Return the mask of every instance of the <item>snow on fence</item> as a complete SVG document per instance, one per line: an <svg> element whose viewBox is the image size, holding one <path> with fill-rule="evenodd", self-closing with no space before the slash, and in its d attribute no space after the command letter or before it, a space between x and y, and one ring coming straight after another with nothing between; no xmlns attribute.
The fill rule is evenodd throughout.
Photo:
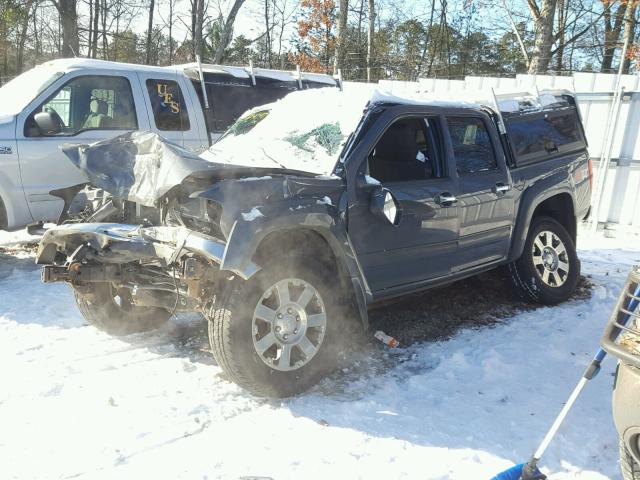
<svg viewBox="0 0 640 480"><path fill-rule="evenodd" d="M433 79L421 79L417 82L379 81L379 88L400 94L407 91L426 91L450 97L454 95L477 95L493 88L498 92L526 92L535 93L536 89L565 89L576 92L596 176L595 187L600 173L598 167L610 154L610 161L607 170L598 211L598 221L605 229L632 231L640 234L640 143L638 139L640 132L640 75L623 75L621 81L622 93L617 116L613 118L611 130L611 152L608 151L605 135L612 105L616 98L615 91L617 74L576 73L571 76L533 75L518 75L514 78L468 76L463 80Z"/></svg>

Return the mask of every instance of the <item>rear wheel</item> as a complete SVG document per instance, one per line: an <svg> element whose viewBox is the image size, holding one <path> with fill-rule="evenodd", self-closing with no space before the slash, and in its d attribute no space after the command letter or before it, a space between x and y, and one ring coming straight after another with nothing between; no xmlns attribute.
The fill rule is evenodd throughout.
<svg viewBox="0 0 640 480"><path fill-rule="evenodd" d="M167 322L171 315L169 311L161 308L136 306L131 302L130 289L119 289L108 283L94 283L89 292L81 292L74 290L75 299L80 311L89 324L112 335L124 335L152 330L157 328Z"/></svg>
<svg viewBox="0 0 640 480"><path fill-rule="evenodd" d="M623 480L640 480L640 466L635 460L627 448L622 438L620 440L620 463Z"/></svg>
<svg viewBox="0 0 640 480"><path fill-rule="evenodd" d="M215 359L231 380L255 395L271 397L287 397L303 392L312 386L337 365L339 337L346 324L344 303L335 289L336 280L323 264L312 259L294 257L281 260L262 270L247 281L235 278L227 282L209 315L209 337Z"/></svg>
<svg viewBox="0 0 640 480"><path fill-rule="evenodd" d="M576 288L580 271L580 265L573 241L564 227L553 218L541 216L534 218L531 224L521 257L509 265L510 274L517 293L525 300L548 304L556 304L568 299Z"/></svg>

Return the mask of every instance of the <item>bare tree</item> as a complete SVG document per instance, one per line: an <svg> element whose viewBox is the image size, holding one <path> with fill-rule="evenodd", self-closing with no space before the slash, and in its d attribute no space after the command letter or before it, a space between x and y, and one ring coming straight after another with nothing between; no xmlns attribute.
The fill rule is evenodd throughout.
<svg viewBox="0 0 640 480"><path fill-rule="evenodd" d="M222 62L225 50L231 42L231 35L233 30L233 26L237 15L245 0L234 0L233 5L225 21L219 43L214 54L213 62L217 64Z"/></svg>
<svg viewBox="0 0 640 480"><path fill-rule="evenodd" d="M79 45L77 9L77 0L52 0L59 13L60 19L60 23L62 30L62 40L61 55L64 57L73 57L79 55Z"/></svg>

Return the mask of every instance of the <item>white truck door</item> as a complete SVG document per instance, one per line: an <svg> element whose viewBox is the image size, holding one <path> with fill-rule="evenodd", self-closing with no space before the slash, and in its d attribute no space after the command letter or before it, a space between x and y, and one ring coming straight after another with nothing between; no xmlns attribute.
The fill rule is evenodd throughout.
<svg viewBox="0 0 640 480"><path fill-rule="evenodd" d="M200 104L192 99L187 85L184 76L170 73L152 72L137 72L141 88L144 92L144 99L149 115L150 129L165 138L192 151L199 152L208 146L208 142L206 138L206 131L202 132L198 114L202 116Z"/></svg>
<svg viewBox="0 0 640 480"><path fill-rule="evenodd" d="M50 191L86 182L87 178L62 153L59 147L66 143L86 144L110 138L130 130L150 128L136 77L132 73L104 70L96 70L89 73L85 69L81 72L72 72L62 77L60 81L50 87L22 112L18 118L16 134L24 190L34 222L57 220L64 203L59 199L50 195ZM36 115L46 113L44 121L36 122Z"/></svg>

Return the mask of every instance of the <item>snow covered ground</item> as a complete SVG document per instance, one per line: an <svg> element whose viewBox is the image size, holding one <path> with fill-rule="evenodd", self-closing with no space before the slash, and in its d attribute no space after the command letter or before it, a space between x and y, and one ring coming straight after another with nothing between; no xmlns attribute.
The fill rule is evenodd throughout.
<svg viewBox="0 0 640 480"><path fill-rule="evenodd" d="M156 332L118 340L87 326L75 308L70 289L63 285L42 285L31 251L21 245L27 234L0 234L0 477L27 479L146 479L270 477L276 479L357 478L486 479L516 462L527 460L590 359L630 265L640 261L637 240L582 237L579 243L584 272L595 284L591 299L572 301L558 307L526 311L488 327L464 330L448 341L420 343L392 351L376 344L354 357L352 368L331 377L305 395L285 401L255 399L225 379L206 350L205 325L196 318L183 318ZM551 479L618 479L617 440L609 409L614 362L609 360L580 400L542 462Z"/></svg>

